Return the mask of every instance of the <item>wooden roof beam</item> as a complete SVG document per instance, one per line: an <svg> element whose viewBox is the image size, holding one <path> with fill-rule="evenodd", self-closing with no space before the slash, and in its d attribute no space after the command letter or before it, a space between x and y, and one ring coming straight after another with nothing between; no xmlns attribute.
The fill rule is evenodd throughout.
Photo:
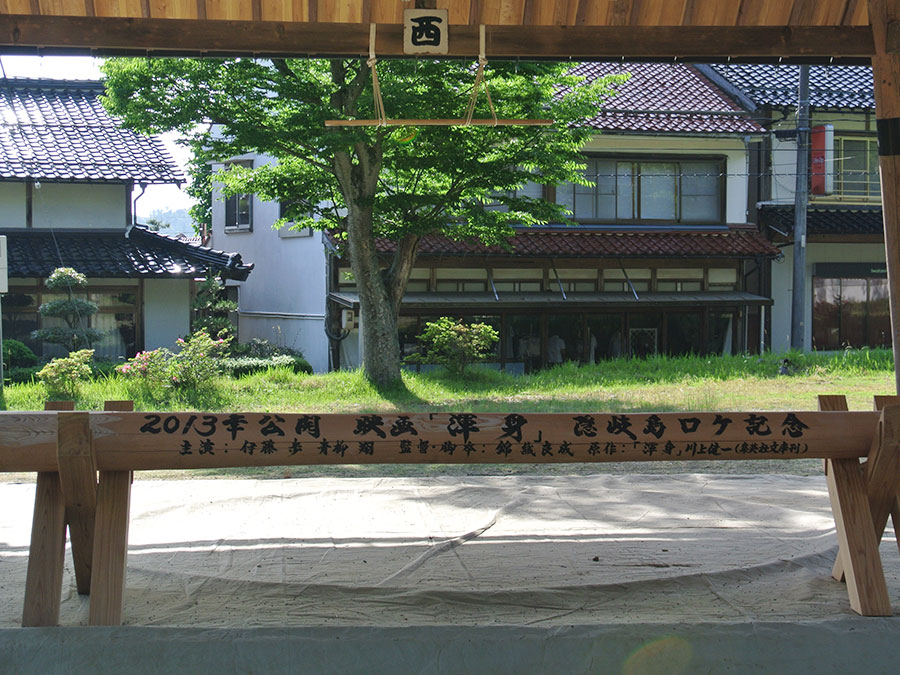
<svg viewBox="0 0 900 675"><path fill-rule="evenodd" d="M0 15L0 51L33 53L84 52L99 54L314 56L364 56L368 54L369 26L364 24L191 20L91 17L12 15ZM715 60L729 57L757 61L784 59L815 62L830 59L868 59L875 51L870 27L794 26L487 26L487 56L492 59L652 59ZM452 25L449 57L474 58L478 53L478 26ZM376 53L381 57L402 56L402 25L380 24L377 31ZM900 53L900 26L891 26L888 49L893 53Z"/></svg>

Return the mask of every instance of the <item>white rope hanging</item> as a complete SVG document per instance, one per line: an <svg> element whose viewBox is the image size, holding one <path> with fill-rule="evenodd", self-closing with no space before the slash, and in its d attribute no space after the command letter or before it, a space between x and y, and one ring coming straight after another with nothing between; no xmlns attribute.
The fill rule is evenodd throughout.
<svg viewBox="0 0 900 675"><path fill-rule="evenodd" d="M371 22L369 37L369 54L366 64L371 70L372 78L374 111L375 119L346 120L325 120L325 127L398 126L486 126L511 125L526 126L550 126L554 121L547 119L498 119L484 72L485 67L488 62L486 56L486 33L484 24L479 26L479 47L478 66L475 81L469 101L465 118L439 119L387 119L377 71L377 59L375 51L376 33L376 24ZM478 96L483 86L491 115L491 119L473 119Z"/></svg>

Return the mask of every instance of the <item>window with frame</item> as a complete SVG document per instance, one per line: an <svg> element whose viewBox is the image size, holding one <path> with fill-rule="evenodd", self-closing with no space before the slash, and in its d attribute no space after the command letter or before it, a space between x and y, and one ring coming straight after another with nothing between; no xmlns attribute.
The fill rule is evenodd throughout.
<svg viewBox="0 0 900 675"><path fill-rule="evenodd" d="M872 138L846 136L835 138L836 158L834 195L841 197L866 200L881 200L877 140Z"/></svg>
<svg viewBox="0 0 900 675"><path fill-rule="evenodd" d="M584 222L597 221L660 221L692 223L722 222L724 212L724 161L719 159L691 159L653 160L588 157L584 175L590 184L586 186L573 184L562 186L558 192L558 201L571 209L575 220Z"/></svg>
<svg viewBox="0 0 900 675"><path fill-rule="evenodd" d="M309 226L297 229L293 228L293 223L288 223L277 231L280 238L285 238L308 237L312 236L312 228ZM286 217L286 209L291 204L283 202L279 202L279 219L282 219ZM312 215L310 212L306 215Z"/></svg>
<svg viewBox="0 0 900 675"><path fill-rule="evenodd" d="M139 310L139 285L133 280L118 280L107 285L90 284L87 289L75 293L75 297L92 301L98 305L98 312L88 318L87 327L102 331L104 336L92 345L96 357L112 359L123 356L130 357L136 353L138 347L137 322ZM29 284L10 284L9 292L3 299L2 325L4 337L22 341L40 356L49 357L65 356L65 350L62 346L32 339L31 333L34 329L66 325L62 318L41 316L37 309L43 303L69 297L64 293L52 293L38 280Z"/></svg>
<svg viewBox="0 0 900 675"><path fill-rule="evenodd" d="M225 232L247 232L252 231L253 201L253 195L249 193L243 193L225 197ZM252 161L243 161L241 162L232 162L228 166L241 166L249 168L253 166Z"/></svg>

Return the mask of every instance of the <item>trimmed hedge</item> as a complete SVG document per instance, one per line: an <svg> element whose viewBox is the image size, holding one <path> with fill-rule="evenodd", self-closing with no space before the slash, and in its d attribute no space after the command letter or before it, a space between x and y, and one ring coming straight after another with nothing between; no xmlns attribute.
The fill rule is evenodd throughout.
<svg viewBox="0 0 900 675"><path fill-rule="evenodd" d="M232 377L239 377L277 367L286 367L298 374L311 374L313 370L309 363L302 357L286 355L278 355L267 358L248 357L230 358L222 360L226 370Z"/></svg>

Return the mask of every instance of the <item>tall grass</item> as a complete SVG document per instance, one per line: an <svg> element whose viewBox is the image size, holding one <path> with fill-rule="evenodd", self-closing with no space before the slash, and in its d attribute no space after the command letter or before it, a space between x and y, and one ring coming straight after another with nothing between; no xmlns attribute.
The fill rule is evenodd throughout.
<svg viewBox="0 0 900 675"><path fill-rule="evenodd" d="M390 391L377 391L358 370L315 375L296 374L289 368L276 368L238 378L219 378L213 392L201 396L181 395L162 400L144 399L117 374L104 375L84 385L76 407L98 411L106 400L135 398L135 409L281 411L436 410L482 410L563 411L592 409L639 410L793 407L814 405L814 393L853 393L860 402L875 393L890 393L894 361L890 350L862 350L833 353L800 353L724 356L653 357L645 359L617 359L590 365L565 364L529 375L517 376L477 366L457 378L441 370L424 373L404 372L402 386ZM4 399L9 410L42 410L45 398L41 384L8 385Z"/></svg>

